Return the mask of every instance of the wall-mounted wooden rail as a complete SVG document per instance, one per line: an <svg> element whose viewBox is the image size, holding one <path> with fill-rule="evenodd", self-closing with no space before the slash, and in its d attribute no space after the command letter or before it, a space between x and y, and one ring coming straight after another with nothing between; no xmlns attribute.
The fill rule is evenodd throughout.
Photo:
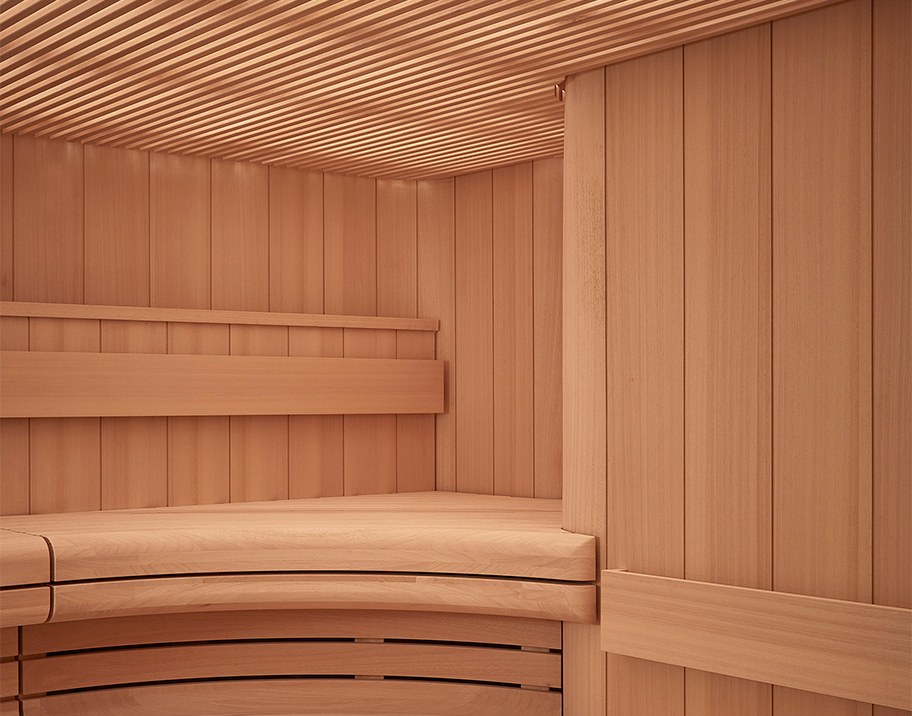
<svg viewBox="0 0 912 716"><path fill-rule="evenodd" d="M0 316L9 317L86 319L124 321L189 323L194 324L217 324L335 328L356 328L382 330L401 330L438 331L439 319L360 316L347 316L269 312L137 307L127 306L108 306L1 301L0 306Z"/></svg>
<svg viewBox="0 0 912 716"><path fill-rule="evenodd" d="M52 417L259 415L401 414L443 412L444 369L442 361L424 360L336 358L302 358L259 356L222 356L4 351L0 355L0 418Z"/></svg>
<svg viewBox="0 0 912 716"><path fill-rule="evenodd" d="M907 710L912 709L912 611L906 609L608 570L602 572L601 615L601 648L608 652Z"/></svg>

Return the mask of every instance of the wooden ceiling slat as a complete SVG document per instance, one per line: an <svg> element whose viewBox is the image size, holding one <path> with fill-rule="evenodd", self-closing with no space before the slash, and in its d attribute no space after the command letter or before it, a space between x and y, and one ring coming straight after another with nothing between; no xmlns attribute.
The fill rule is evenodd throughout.
<svg viewBox="0 0 912 716"><path fill-rule="evenodd" d="M562 107L552 96L551 85L566 75L827 4L837 0L319 0L179 0L163 3L154 0L0 1L0 117L4 130L109 145L367 175L406 178L446 176L553 155L561 151Z"/></svg>

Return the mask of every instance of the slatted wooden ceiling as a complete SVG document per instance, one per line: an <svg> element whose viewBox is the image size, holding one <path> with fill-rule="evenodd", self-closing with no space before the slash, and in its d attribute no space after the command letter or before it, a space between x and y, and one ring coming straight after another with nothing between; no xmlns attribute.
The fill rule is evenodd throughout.
<svg viewBox="0 0 912 716"><path fill-rule="evenodd" d="M225 158L361 175L410 178L452 175L559 154L562 150L563 114L552 88L568 74L828 3L834 0L335 0L181 0L10 0L0 3L0 35L3 131L106 145Z"/></svg>

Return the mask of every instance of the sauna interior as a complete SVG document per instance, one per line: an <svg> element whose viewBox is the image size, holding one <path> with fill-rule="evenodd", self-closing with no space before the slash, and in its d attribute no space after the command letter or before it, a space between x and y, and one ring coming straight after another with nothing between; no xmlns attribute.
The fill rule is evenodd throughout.
<svg viewBox="0 0 912 716"><path fill-rule="evenodd" d="M912 696L912 6L909 0L370 1L297 3L280 0L3 0L0 4L0 662L2 715L760 716L910 716Z"/></svg>

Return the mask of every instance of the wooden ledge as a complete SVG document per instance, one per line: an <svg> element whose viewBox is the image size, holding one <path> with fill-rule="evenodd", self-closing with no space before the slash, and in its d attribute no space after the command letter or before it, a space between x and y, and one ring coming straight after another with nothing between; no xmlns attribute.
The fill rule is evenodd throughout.
<svg viewBox="0 0 912 716"><path fill-rule="evenodd" d="M912 610L608 570L602 572L601 613L601 644L604 651L906 710L912 709Z"/></svg>
<svg viewBox="0 0 912 716"><path fill-rule="evenodd" d="M436 332L439 328L439 319L360 316L338 316L334 315L191 309L83 305L1 301L0 306L0 316L137 321L247 325L266 325L335 328L356 328L386 330L411 330Z"/></svg>

